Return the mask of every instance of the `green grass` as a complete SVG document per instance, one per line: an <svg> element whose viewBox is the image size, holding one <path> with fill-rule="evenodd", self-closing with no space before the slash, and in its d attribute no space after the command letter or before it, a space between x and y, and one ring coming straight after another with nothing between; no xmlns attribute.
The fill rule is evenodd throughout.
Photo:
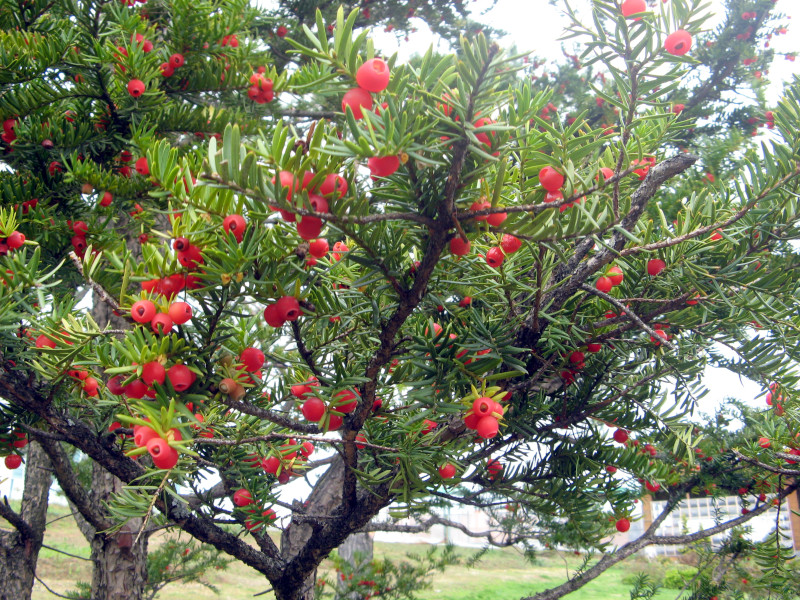
<svg viewBox="0 0 800 600"><path fill-rule="evenodd" d="M489 550L475 568L455 566L433 576L431 588L419 594L422 600L515 600L563 583L566 579L568 569L571 573L582 563L581 558L570 554L543 553L536 565L531 565L514 549ZM254 570L240 563L232 563L226 570L210 573L207 578L221 591L219 595L198 584L170 584L158 596L158 600L235 600L251 598L254 594L269 588L268 582ZM40 555L38 573L42 580L59 594L74 589L77 581L91 581L91 562L70 557L49 549L43 549ZM609 570L591 583L567 596L571 600L629 600L629 586L622 583L623 577L652 566L652 562L635 558ZM52 506L50 512L45 544L76 555L89 558L89 546L78 530L66 507ZM421 553L428 549L426 545L376 543L375 547L376 557L403 560L408 552ZM37 582L33 596L34 600L50 600L54 597ZM674 600L676 591L662 589L655 600ZM167 534L157 534L150 539L151 546L155 546L167 539ZM459 555L470 556L474 550L458 549ZM270 593L259 597L264 600L274 598ZM331 568L325 562L322 571Z"/></svg>

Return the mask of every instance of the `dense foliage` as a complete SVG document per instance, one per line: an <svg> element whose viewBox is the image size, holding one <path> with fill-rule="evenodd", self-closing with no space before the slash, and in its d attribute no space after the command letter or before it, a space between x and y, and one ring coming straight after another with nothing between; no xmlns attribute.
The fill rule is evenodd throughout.
<svg viewBox="0 0 800 600"><path fill-rule="evenodd" d="M797 268L800 84L796 81L773 110L757 103L714 119L725 93L751 78L739 65L772 20L773 1L732 2L727 21L715 32L704 32L699 2L640 3L593 0L590 19L575 13L569 33L583 43L583 55L554 77L563 87L530 77L525 57L509 56L481 34L462 37L456 54L439 56L430 51L410 66L377 59L360 11L317 14L280 38L292 68L277 68L257 33L272 22L245 2L51 3L0 3L2 157L9 169L0 174L3 285L0 289L2 432L11 442L29 436L44 445L63 490L82 513L94 510L68 464L58 461L66 442L126 484L107 507L109 520L179 528L265 574L280 600L313 595L315 567L347 537L391 504L393 516L423 515L437 502L509 507L508 533L514 540L606 550L610 532L625 529L638 497L664 492L671 508L689 491L752 489L754 509L725 524L725 530L782 503L797 488L788 452L797 453ZM748 437L700 436L688 417L704 391L701 376L707 364L720 364L763 384L772 401ZM640 538L540 598L560 597L645 545L666 542L654 535L659 520ZM792 577L772 539L764 584L789 597ZM286 500L283 485L305 476L313 488L304 502ZM740 127L750 117L770 127L759 146ZM602 75L597 86L574 90L578 67ZM264 532L280 527L281 548ZM13 457L23 451L10 443L2 450Z"/></svg>

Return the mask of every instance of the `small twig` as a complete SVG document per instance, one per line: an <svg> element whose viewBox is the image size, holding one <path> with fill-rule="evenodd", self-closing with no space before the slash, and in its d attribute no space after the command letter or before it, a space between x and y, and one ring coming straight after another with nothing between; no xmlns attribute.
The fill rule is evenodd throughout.
<svg viewBox="0 0 800 600"><path fill-rule="evenodd" d="M44 582L35 572L34 576L38 582L42 584L48 592L58 597L68 599L66 600L71 600L72 596L63 595L57 592L52 589L46 584Z"/></svg>
<svg viewBox="0 0 800 600"><path fill-rule="evenodd" d="M42 544L42 547L71 557L90 562L92 562L92 559L70 553L59 549L54 547L49 546L45 544ZM71 514L65 516L73 516Z"/></svg>
<svg viewBox="0 0 800 600"><path fill-rule="evenodd" d="M334 438L322 438L309 435L295 434L282 434L274 433L269 435L251 437L239 439L196 438L194 443L198 444L224 446L236 446L242 444L271 441L277 439L302 439L320 443L341 444L347 443L347 440ZM390 452L399 452L398 448L383 446L369 443L369 442L358 440L356 444L367 447Z"/></svg>
<svg viewBox="0 0 800 600"><path fill-rule="evenodd" d="M69 255L80 274L98 295L100 299L109 305L113 310L121 313L123 310L119 303L99 284L86 275L83 268L83 264L75 252L69 252Z"/></svg>
<svg viewBox="0 0 800 600"><path fill-rule="evenodd" d="M627 307L616 299L605 293L595 288L584 283L580 285L581 289L597 296L610 303L623 312L643 330L649 334L649 335L675 352L677 352L677 348L670 342L660 336L640 318Z"/></svg>
<svg viewBox="0 0 800 600"><path fill-rule="evenodd" d="M145 517L133 543L135 547L140 537L146 528L158 497L166 484L171 472L170 468L165 474L158 488L153 495L151 502L145 515Z"/></svg>

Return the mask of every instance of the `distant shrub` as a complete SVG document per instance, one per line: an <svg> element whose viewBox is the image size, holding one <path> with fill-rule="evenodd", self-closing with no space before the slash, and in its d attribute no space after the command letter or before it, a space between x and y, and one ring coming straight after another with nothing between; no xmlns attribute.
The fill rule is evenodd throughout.
<svg viewBox="0 0 800 600"><path fill-rule="evenodd" d="M668 589L679 589L683 588L687 581L691 580L696 575L698 571L696 568L690 567L678 568L667 570L664 575L663 586Z"/></svg>

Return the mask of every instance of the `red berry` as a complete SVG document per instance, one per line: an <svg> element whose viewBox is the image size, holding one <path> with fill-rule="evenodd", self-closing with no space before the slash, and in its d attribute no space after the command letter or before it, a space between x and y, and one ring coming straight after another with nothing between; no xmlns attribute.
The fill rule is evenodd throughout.
<svg viewBox="0 0 800 600"><path fill-rule="evenodd" d="M487 216L487 222L492 226L497 227L501 225L505 221L507 217L507 213L504 212L500 213L494 213Z"/></svg>
<svg viewBox="0 0 800 600"><path fill-rule="evenodd" d="M665 261L660 259L650 259L647 264L647 271L649 275L653 276L657 276L666 266Z"/></svg>
<svg viewBox="0 0 800 600"><path fill-rule="evenodd" d="M81 254L87 249L88 245L85 237L77 235L71 238L71 242L76 253Z"/></svg>
<svg viewBox="0 0 800 600"><path fill-rule="evenodd" d="M146 157L141 157L135 161L134 166L135 170L142 176L146 176L150 174L149 168L148 161Z"/></svg>
<svg viewBox="0 0 800 600"><path fill-rule="evenodd" d="M276 328L280 327L284 324L286 320L280 312L277 303L267 305L264 311L264 317L267 324L271 326Z"/></svg>
<svg viewBox="0 0 800 600"><path fill-rule="evenodd" d="M72 229L76 236L81 236L85 237L88 233L88 225L83 221L74 221L72 224Z"/></svg>
<svg viewBox="0 0 800 600"><path fill-rule="evenodd" d="M241 215L237 214L226 216L223 222L223 227L226 233L232 234L235 238L237 242L241 242L246 228L246 221Z"/></svg>
<svg viewBox="0 0 800 600"><path fill-rule="evenodd" d="M301 411L304 417L308 420L314 422L319 422L324 416L326 407L323 401L315 397L307 398L302 406Z"/></svg>
<svg viewBox="0 0 800 600"><path fill-rule="evenodd" d="M673 55L680 56L684 55L691 49L692 43L692 36L686 31L681 29L674 32L667 37L665 41L665 47L666 51Z"/></svg>
<svg viewBox="0 0 800 600"><path fill-rule="evenodd" d="M608 269L607 273L607 277L611 280L613 287L621 284L624 278L624 275L620 267L616 266L613 266Z"/></svg>
<svg viewBox="0 0 800 600"><path fill-rule="evenodd" d="M192 319L192 308L187 302L174 302L169 306L168 313L174 324L181 325Z"/></svg>
<svg viewBox="0 0 800 600"><path fill-rule="evenodd" d="M115 395L123 395L125 392L125 386L121 385L124 380L123 376L118 375L111 378L107 383L107 388L109 392Z"/></svg>
<svg viewBox="0 0 800 600"><path fill-rule="evenodd" d="M345 196L348 190L348 184L346 180L338 174L333 173L328 175L327 175L319 187L319 193L326 197L332 195L336 198L341 198Z"/></svg>
<svg viewBox="0 0 800 600"><path fill-rule="evenodd" d="M165 313L157 313L151 321L151 329L157 334L166 334L170 332L173 326L173 322L169 315Z"/></svg>
<svg viewBox="0 0 800 600"><path fill-rule="evenodd" d="M276 34L279 38L283 38L288 34L288 30L286 26L281 25L276 28Z"/></svg>
<svg viewBox="0 0 800 600"><path fill-rule="evenodd" d="M358 403L358 399L355 393L349 390L344 390L339 392L334 396L335 406L335 410L342 413L348 414L354 411L357 407Z"/></svg>
<svg viewBox="0 0 800 600"><path fill-rule="evenodd" d="M622 518L616 521L616 528L619 532L623 533L629 530L631 525L629 520L626 518Z"/></svg>
<svg viewBox="0 0 800 600"><path fill-rule="evenodd" d="M145 86L142 80L134 79L128 82L127 87L128 92L132 97L137 98L143 94L145 90Z"/></svg>
<svg viewBox="0 0 800 600"><path fill-rule="evenodd" d="M9 248L13 249L17 249L21 247L24 243L26 239L24 235L18 231L14 231L11 235L8 236L6 242Z"/></svg>
<svg viewBox="0 0 800 600"><path fill-rule="evenodd" d="M178 459L178 452L168 444L168 442L162 438L156 437L147 442L147 449L153 460L154 465L160 469L171 469L176 466Z"/></svg>
<svg viewBox="0 0 800 600"><path fill-rule="evenodd" d="M449 479L455 476L456 472L456 467L449 463L448 463L438 468L439 475L443 479Z"/></svg>
<svg viewBox="0 0 800 600"><path fill-rule="evenodd" d="M551 166L545 166L540 170L539 175L540 185L548 191L555 192L559 190L564 185L564 176Z"/></svg>
<svg viewBox="0 0 800 600"><path fill-rule="evenodd" d="M479 436L485 439L490 439L496 436L499 431L499 424L497 418L490 416L485 416L480 419L477 424L476 430Z"/></svg>
<svg viewBox="0 0 800 600"><path fill-rule="evenodd" d="M300 315L302 311L301 311L298 300L293 296L284 296L278 300L275 304L277 308L277 312L284 321L295 321Z"/></svg>
<svg viewBox="0 0 800 600"><path fill-rule="evenodd" d="M138 323L147 323L152 321L156 314L156 309L154 304L148 300L141 300L134 303L131 308L131 318Z"/></svg>
<svg viewBox="0 0 800 600"><path fill-rule="evenodd" d="M627 18L634 14L644 12L648 9L647 8L645 0L625 0L621 6L621 11L623 16Z"/></svg>
<svg viewBox="0 0 800 600"><path fill-rule="evenodd" d="M372 110L373 106L373 101L371 95L367 90L358 87L348 90L344 95L342 101L342 111L345 112L349 106L356 120L363 118L363 109Z"/></svg>
<svg viewBox="0 0 800 600"><path fill-rule="evenodd" d="M371 172L371 176L373 179L379 177L389 177L397 171L400 165L399 157L396 155L388 155L390 156L376 157L372 157L368 159L368 166Z"/></svg>
<svg viewBox="0 0 800 600"><path fill-rule="evenodd" d="M587 351L591 353L596 353L600 351L602 347L602 344L598 343L590 343L588 344L587 345Z"/></svg>
<svg viewBox="0 0 800 600"><path fill-rule="evenodd" d="M390 70L386 62L378 58L373 58L365 62L358 70L356 74L356 80L360 88L372 92L380 92L387 88L390 78Z"/></svg>
<svg viewBox="0 0 800 600"><path fill-rule="evenodd" d="M137 425L133 427L134 437L134 442L137 447L144 447L151 439L159 437L158 433L149 426Z"/></svg>
<svg viewBox="0 0 800 600"><path fill-rule="evenodd" d="M170 56L169 61L170 65L174 68L179 68L183 66L185 62L184 56L179 53L175 53Z"/></svg>
<svg viewBox="0 0 800 600"><path fill-rule="evenodd" d="M6 456L4 460L5 467L10 470L18 469L22 463L22 459L20 455L16 454L11 454Z"/></svg>
<svg viewBox="0 0 800 600"><path fill-rule="evenodd" d="M174 69L173 65L168 62L164 62L159 65L159 68L163 77L167 78L171 77L174 73Z"/></svg>
<svg viewBox="0 0 800 600"><path fill-rule="evenodd" d="M196 379L196 375L187 367L181 364L176 364L169 368L167 372L167 375L173 388L177 391L182 392L189 388L193 384Z"/></svg>
<svg viewBox="0 0 800 600"><path fill-rule="evenodd" d="M137 379L127 385L124 389L124 393L126 397L136 399L140 399L144 396L148 389L148 386L141 380Z"/></svg>
<svg viewBox="0 0 800 600"><path fill-rule="evenodd" d="M488 265L494 268L498 268L503 262L505 256L501 248L497 247L493 247L487 251L486 256L486 261Z"/></svg>
<svg viewBox="0 0 800 600"><path fill-rule="evenodd" d="M322 258L326 256L329 250L329 245L327 240L323 238L312 240L309 244L309 250L310 254L316 258Z"/></svg>
<svg viewBox="0 0 800 600"><path fill-rule="evenodd" d="M240 356L240 361L244 366L246 371L253 373L259 370L265 364L265 354L260 350L253 347L248 347L243 350Z"/></svg>
<svg viewBox="0 0 800 600"><path fill-rule="evenodd" d="M253 500L252 495L247 489L242 488L235 491L233 495L233 502L236 506L241 507L247 506L253 504Z"/></svg>
<svg viewBox="0 0 800 600"><path fill-rule="evenodd" d="M504 234L501 240L501 246L506 255L517 252L521 247L522 243L519 239L514 236L510 234Z"/></svg>
<svg viewBox="0 0 800 600"><path fill-rule="evenodd" d="M109 207L113 200L113 196L110 192L106 191L107 192L104 192L99 203L101 207Z"/></svg>
<svg viewBox="0 0 800 600"><path fill-rule="evenodd" d="M40 349L45 347L54 348L56 347L56 341L52 340L45 335L41 333L37 338L35 343L36 347Z"/></svg>
<svg viewBox="0 0 800 600"><path fill-rule="evenodd" d="M322 228L322 219L312 216L302 216L301 221L296 224L298 235L305 240L311 240L317 238L321 232Z"/></svg>
<svg viewBox="0 0 800 600"><path fill-rule="evenodd" d="M485 397L479 397L473 401L472 409L473 413L480 417L489 416L492 412L494 408L494 402L491 398Z"/></svg>
<svg viewBox="0 0 800 600"><path fill-rule="evenodd" d="M275 456L271 456L262 460L262 467L265 472L272 474L276 474L281 465L281 462L279 458Z"/></svg>
<svg viewBox="0 0 800 600"><path fill-rule="evenodd" d="M463 256L469 253L470 247L470 240L464 240L458 236L450 240L450 252L457 256Z"/></svg>
<svg viewBox="0 0 800 600"><path fill-rule="evenodd" d="M613 435L613 439L617 442L622 444L626 443L629 438L628 432L623 429L619 428L614 431Z"/></svg>
<svg viewBox="0 0 800 600"><path fill-rule="evenodd" d="M156 382L163 386L166 376L166 370L160 362L156 361L152 361L143 365L142 374L142 379L147 385L152 387L153 383Z"/></svg>

